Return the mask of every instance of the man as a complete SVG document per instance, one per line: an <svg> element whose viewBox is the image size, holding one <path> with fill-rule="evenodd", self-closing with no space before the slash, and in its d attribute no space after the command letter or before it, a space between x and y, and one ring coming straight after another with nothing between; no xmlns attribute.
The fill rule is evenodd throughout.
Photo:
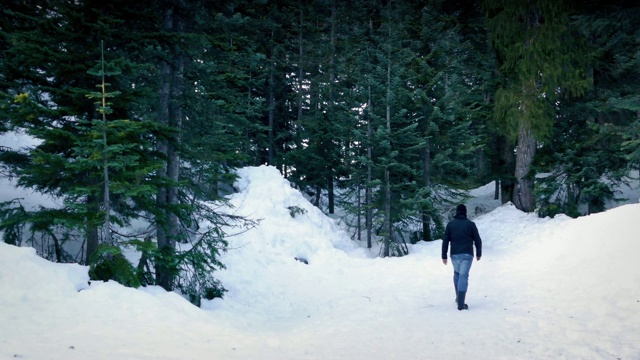
<svg viewBox="0 0 640 360"><path fill-rule="evenodd" d="M467 219L467 210L465 205L461 204L456 207L456 216L447 224L442 244L442 261L447 266L447 252L451 243L451 259L454 269L454 275L453 280L456 293L456 299L458 310L463 310L468 309L468 305L464 303L468 285L468 277L474 255L473 247L475 244L476 254L476 259L479 261L482 255L482 243L475 223Z"/></svg>

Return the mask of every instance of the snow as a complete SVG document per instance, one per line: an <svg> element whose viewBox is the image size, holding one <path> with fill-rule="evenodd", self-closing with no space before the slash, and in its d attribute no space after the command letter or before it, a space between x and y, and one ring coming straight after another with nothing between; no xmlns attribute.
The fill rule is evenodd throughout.
<svg viewBox="0 0 640 360"><path fill-rule="evenodd" d="M3 190L0 194L0 200L1 202L19 199L22 205L28 210L32 210L39 206L52 207L60 207L62 200L51 197L30 189L20 188L15 188L13 179L5 177L6 173L2 171L2 167L0 164L0 190ZM38 145L41 141L25 134L18 132L8 132L0 134L0 146L7 147L13 150L17 150L24 149Z"/></svg>
<svg viewBox="0 0 640 360"><path fill-rule="evenodd" d="M313 206L273 168L264 166L239 170L238 193L231 198L235 213L261 220L256 228L229 238L230 250L221 257L227 269L216 274L229 291L223 300L205 301L199 309L176 294L157 287L130 289L113 282L88 282L86 266L51 263L38 257L33 249L0 243L0 359L436 359L640 359L640 267L636 266L640 245L636 222L640 217L640 203L629 204L599 214L573 219L563 216L542 219L533 214L522 213L509 204L499 207L492 198L493 186L476 189L469 203L482 204L491 212L474 217L484 243L483 259L473 263L467 300L469 311L458 311L454 303L451 265L444 266L440 259L440 241L413 245L407 257L382 259L349 239L347 232ZM306 210L292 218L288 206ZM8 197L5 185L1 201ZM307 259L306 265L295 257Z"/></svg>

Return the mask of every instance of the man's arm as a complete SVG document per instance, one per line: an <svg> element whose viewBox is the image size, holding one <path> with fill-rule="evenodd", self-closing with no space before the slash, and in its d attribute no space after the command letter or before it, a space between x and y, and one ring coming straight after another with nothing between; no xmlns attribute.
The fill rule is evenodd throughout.
<svg viewBox="0 0 640 360"><path fill-rule="evenodd" d="M476 257L478 261L481 259L482 255L482 241L479 234L477 227L474 222L473 228L474 244L475 244L476 252Z"/></svg>
<svg viewBox="0 0 640 360"><path fill-rule="evenodd" d="M450 238L449 225L447 225L445 229L445 232L442 241L442 250L441 254L442 260L445 265L447 264L447 255Z"/></svg>

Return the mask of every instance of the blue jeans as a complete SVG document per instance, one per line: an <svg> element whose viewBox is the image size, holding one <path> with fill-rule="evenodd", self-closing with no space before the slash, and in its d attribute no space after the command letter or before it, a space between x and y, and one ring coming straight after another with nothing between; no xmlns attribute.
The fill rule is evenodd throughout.
<svg viewBox="0 0 640 360"><path fill-rule="evenodd" d="M453 276L454 285L457 291L462 292L462 291L466 292L468 288L468 281L469 273L473 260L473 255L469 254L455 254L451 255L451 259L454 269L454 278Z"/></svg>

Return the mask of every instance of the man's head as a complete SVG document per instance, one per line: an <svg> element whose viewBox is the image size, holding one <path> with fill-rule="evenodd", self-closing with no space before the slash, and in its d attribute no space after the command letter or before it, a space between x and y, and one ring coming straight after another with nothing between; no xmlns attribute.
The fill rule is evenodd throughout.
<svg viewBox="0 0 640 360"><path fill-rule="evenodd" d="M456 209L456 213L458 214L462 214L466 215L467 213L467 209L465 205L463 204L459 204Z"/></svg>

